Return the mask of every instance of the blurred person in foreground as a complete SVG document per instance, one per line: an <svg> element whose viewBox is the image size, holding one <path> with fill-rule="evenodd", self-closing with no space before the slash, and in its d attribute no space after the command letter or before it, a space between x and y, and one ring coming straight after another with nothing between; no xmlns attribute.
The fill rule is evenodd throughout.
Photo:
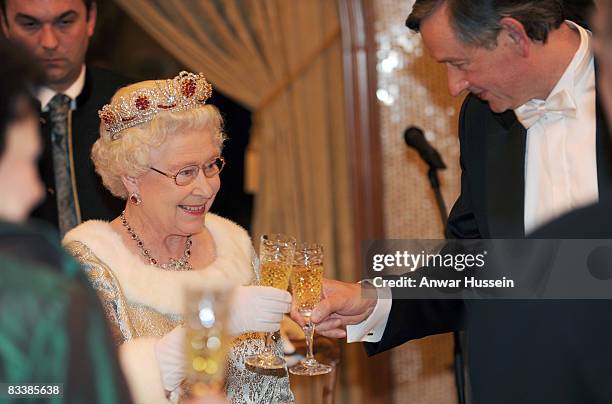
<svg viewBox="0 0 612 404"><path fill-rule="evenodd" d="M63 396L51 395L45 398L56 402L118 403L132 402L120 370L115 349L110 338L102 309L76 262L61 248L57 236L47 227L24 224L31 210L44 195L36 164L41 151L37 106L31 95L35 85L39 84L42 76L33 60L14 44L0 39L0 163L0 342L0 383L15 385L34 383L46 386L60 384L63 390ZM3 391L0 401L12 398Z"/></svg>
<svg viewBox="0 0 612 404"><path fill-rule="evenodd" d="M185 331L182 316L185 287L235 285L228 330L234 337L229 355L226 386L227 398L234 403L261 403L293 401L286 369L276 374L261 374L245 367L244 357L261 352L263 345L262 332L278 331L283 314L290 310L291 297L288 292L269 287L249 286L256 280L258 264L250 238L244 229L230 221L208 212L221 185L219 175L225 163L221 154L224 139L221 116L216 107L205 104L213 89L202 74L182 72L173 79L140 82L120 89L100 112L100 136L92 150L93 162L104 184L112 194L126 200L124 211L111 222L93 220L85 222L67 233L63 241L66 248L82 265L105 308L119 348L119 358L136 401L146 404L179 400L190 387L185 384L184 347ZM278 341L274 346L278 354L282 354L282 344Z"/></svg>

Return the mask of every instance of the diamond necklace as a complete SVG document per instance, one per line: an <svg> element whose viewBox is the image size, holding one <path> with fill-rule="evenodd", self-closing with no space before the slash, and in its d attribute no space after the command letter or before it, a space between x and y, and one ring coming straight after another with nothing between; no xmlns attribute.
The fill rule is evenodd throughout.
<svg viewBox="0 0 612 404"><path fill-rule="evenodd" d="M144 247L144 243L142 241L134 231L127 221L125 215L125 210L120 215L123 227L124 227L130 236L136 243L141 253L150 264L166 270L181 271L191 270L193 269L189 261L191 253L192 239L190 234L186 239L184 252L180 259L170 258L168 263L160 265L156 259L151 256L149 250Z"/></svg>

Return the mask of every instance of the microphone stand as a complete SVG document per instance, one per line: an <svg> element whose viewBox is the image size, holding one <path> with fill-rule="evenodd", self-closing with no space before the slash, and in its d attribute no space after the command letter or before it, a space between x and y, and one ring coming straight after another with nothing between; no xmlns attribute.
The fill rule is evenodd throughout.
<svg viewBox="0 0 612 404"><path fill-rule="evenodd" d="M444 234L446 230L446 225L448 217L447 211L442 194L440 188L439 178L437 173L438 169L432 166L430 166L428 173L429 182L434 193L436 199L437 205L443 226Z"/></svg>
<svg viewBox="0 0 612 404"><path fill-rule="evenodd" d="M454 347L453 351L454 357L454 364L455 382L457 391L458 401L459 404L465 404L465 387L464 360L462 350L462 337L460 331L454 331L453 334ZM440 168L430 165L428 176L431 187L434 193L445 234L448 216L446 207L441 190L437 171Z"/></svg>

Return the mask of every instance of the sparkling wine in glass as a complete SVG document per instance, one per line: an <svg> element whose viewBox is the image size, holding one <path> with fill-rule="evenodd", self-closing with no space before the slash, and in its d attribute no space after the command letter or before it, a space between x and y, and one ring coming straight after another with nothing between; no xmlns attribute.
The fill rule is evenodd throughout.
<svg viewBox="0 0 612 404"><path fill-rule="evenodd" d="M271 234L261 236L260 251L260 285L273 287L284 290L287 290L291 273L296 242L294 238L281 234ZM264 351L257 355L248 356L244 361L249 365L256 368L267 369L279 369L284 368L286 364L285 359L274 354L271 344L274 333L266 333Z"/></svg>
<svg viewBox="0 0 612 404"><path fill-rule="evenodd" d="M331 366L318 362L315 358L313 352L313 345L315 325L311 322L311 315L314 308L319 302L321 298L323 271L323 247L319 244L311 244L303 243L298 246L294 255L294 263L291 276L291 283L294 303L302 316L304 317L306 324L303 329L306 337L307 351L306 358L288 370L295 375L315 376L329 373L333 370Z"/></svg>
<svg viewBox="0 0 612 404"><path fill-rule="evenodd" d="M291 264L283 262L262 262L260 265L260 285L264 286L268 286L283 290L287 290L288 289L291 271Z"/></svg>
<svg viewBox="0 0 612 404"><path fill-rule="evenodd" d="M230 297L232 292L232 288L221 288L217 289L191 289L186 292L185 323L187 329L185 342L186 378L188 393L191 397L205 396L210 393L221 392L224 384L224 379L227 357L231 339L226 332Z"/></svg>

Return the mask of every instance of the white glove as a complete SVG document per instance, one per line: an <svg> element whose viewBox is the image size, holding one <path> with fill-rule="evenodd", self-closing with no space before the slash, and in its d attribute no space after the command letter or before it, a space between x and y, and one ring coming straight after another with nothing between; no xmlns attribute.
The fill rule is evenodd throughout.
<svg viewBox="0 0 612 404"><path fill-rule="evenodd" d="M280 324L284 313L288 313L291 308L291 295L286 291L271 287L259 286L240 286L235 289L231 300L228 331L232 335L238 335L247 332L273 332L280 329Z"/></svg>
<svg viewBox="0 0 612 404"><path fill-rule="evenodd" d="M164 335L155 345L155 351L159 366L163 386L165 390L172 392L181 384L185 376L185 349L184 342L186 334L186 330L184 326L177 326L171 331Z"/></svg>

